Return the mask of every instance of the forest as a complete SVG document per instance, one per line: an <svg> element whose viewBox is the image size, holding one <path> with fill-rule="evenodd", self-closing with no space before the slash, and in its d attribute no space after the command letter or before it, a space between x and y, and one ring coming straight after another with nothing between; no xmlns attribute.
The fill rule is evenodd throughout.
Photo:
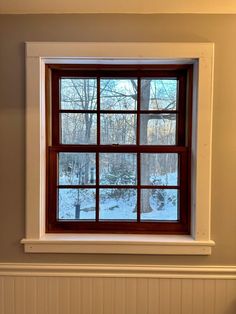
<svg viewBox="0 0 236 314"><path fill-rule="evenodd" d="M101 78L98 85L98 78L79 78L62 78L60 82L60 129L61 143L66 145L95 146L99 147L112 145L114 150L107 152L103 149L97 152L62 152L58 154L58 218L62 220L96 220L96 199L99 198L99 220L137 220L137 197L140 197L141 214L140 218L144 221L173 220L178 220L178 178L179 158L177 153L159 152L157 148L161 146L172 146L176 144L176 127L178 103L178 79L142 78L138 84L138 78ZM150 152L134 151L130 151L129 147L143 146L150 147ZM122 152L115 151L117 146L125 148Z"/></svg>

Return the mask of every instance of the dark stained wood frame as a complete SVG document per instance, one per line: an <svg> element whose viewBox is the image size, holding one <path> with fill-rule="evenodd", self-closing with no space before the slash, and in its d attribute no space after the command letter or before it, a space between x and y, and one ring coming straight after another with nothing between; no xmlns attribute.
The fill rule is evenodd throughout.
<svg viewBox="0 0 236 314"><path fill-rule="evenodd" d="M51 64L46 67L47 115L47 149L46 228L46 233L131 233L154 234L190 234L191 203L191 159L192 115L192 65L86 65L57 65ZM96 185L73 185L59 186L57 176L58 162L57 157L59 152L92 152L96 154ZM137 221L99 221L99 188L137 188ZM137 153L137 185L117 186L99 185L99 155L103 152ZM58 187L62 188L81 188L96 189L96 221L61 220L57 219ZM179 177L177 186L141 185L140 153L178 153ZM141 203L140 196L142 188L149 189L177 189L179 194L179 217L177 221L140 221L140 214ZM138 78L138 91L137 110L126 111L122 110L116 111L100 110L100 80L100 78ZM179 83L178 102L177 110L140 110L140 79L145 78L177 78ZM97 79L97 110L62 110L59 105L60 79L67 77L88 77ZM60 115L64 112L78 113L93 112L97 115L97 145L73 145L60 143ZM100 113L124 113L137 115L137 145L100 145ZM176 145L140 145L140 113L171 114L176 114Z"/></svg>

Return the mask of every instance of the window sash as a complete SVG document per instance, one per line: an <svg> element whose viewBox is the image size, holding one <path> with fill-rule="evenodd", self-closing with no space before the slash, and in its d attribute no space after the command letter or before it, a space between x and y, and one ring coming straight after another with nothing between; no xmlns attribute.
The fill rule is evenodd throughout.
<svg viewBox="0 0 236 314"><path fill-rule="evenodd" d="M127 69L118 71L110 70L100 70L100 72L91 70L53 70L52 73L52 137L52 145L48 145L48 170L47 222L46 226L47 232L104 232L131 233L135 232L142 233L173 233L184 234L189 233L190 211L190 192L188 188L190 167L190 159L189 146L191 135L187 129L191 129L190 109L188 109L188 119L186 124L186 87L187 77L181 66L176 66L182 70L169 71L163 70L135 70L132 74L132 69L127 73ZM110 153L121 152L133 152L140 156L140 153L178 153L180 158L179 171L180 182L178 186L172 186L180 191L179 195L179 219L176 221L160 221L150 222L140 221L140 204L141 200L140 193L141 189L146 188L138 182L136 188L138 192L137 200L138 218L138 222L116 221L98 221L98 213L96 215L96 221L91 222L87 221L61 221L57 220L57 180L58 171L57 158L58 152L93 152L97 154L104 152ZM178 102L178 110L142 110L140 103L140 79L144 77L167 78L177 78L179 83ZM118 110L100 110L100 78L106 78L129 78L134 77L138 79L138 92L137 109L132 111ZM70 110L60 109L60 79L65 77L78 78L85 76L90 78L97 77L97 110ZM85 145L62 144L60 140L60 114L63 113L92 113L97 114L97 145ZM110 113L115 114L124 113L130 114L132 113L137 114L137 128L136 133L137 141L137 145L101 145L100 140L100 118L102 113ZM176 114L178 118L176 129L176 145L140 145L140 115L144 113L167 114ZM99 184L98 177L95 186L89 186L89 188L95 188L97 195L99 190L104 186ZM170 186L146 186L151 189L168 188ZM96 212L99 211L99 200L96 196ZM99 176L98 165L98 160L96 163L96 175ZM138 162L139 166L136 172L140 172L140 160ZM112 186L109 188L119 188L119 186ZM132 188L128 184L125 188ZM88 187L79 185L79 188ZM140 173L136 176L140 179Z"/></svg>

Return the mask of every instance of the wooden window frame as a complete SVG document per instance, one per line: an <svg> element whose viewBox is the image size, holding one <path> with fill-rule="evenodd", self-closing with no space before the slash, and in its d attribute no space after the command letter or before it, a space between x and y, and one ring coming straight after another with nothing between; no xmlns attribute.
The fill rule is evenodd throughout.
<svg viewBox="0 0 236 314"><path fill-rule="evenodd" d="M47 112L52 114L47 118L48 123L47 172L47 192L46 233L52 233L56 232L75 233L131 233L154 234L190 234L191 202L191 164L192 112L192 82L193 66L189 64L155 65L79 65L62 65L48 64L46 74L47 90L51 95ZM60 109L60 78L73 78L84 77L97 79L97 111L92 110L97 116L97 144L91 145L80 144L76 145L62 144L60 140L60 113L85 113L85 110L68 110ZM60 186L57 182L57 170L58 156L59 152L90 152L96 154L96 186L81 185L77 186ZM133 188L137 190L137 221L109 221L99 220L99 188ZM137 153L137 184L133 186L110 186L99 185L99 153ZM58 188L91 188L96 189L96 221L73 220L61 220L57 219L58 201ZM143 152L148 153L178 153L178 172L179 176L178 183L174 186L153 185L147 186L141 185L140 156ZM99 91L101 78L136 78L138 83L137 96L137 109L130 111L125 110L113 111L100 109L100 98ZM178 209L178 219L174 221L141 221L141 191L143 189L177 189L179 194ZM159 79L173 78L178 80L177 108L173 110L141 110L140 90L141 79L146 77ZM100 140L100 113L116 113L137 114L136 133L137 141L136 145L101 145ZM145 113L162 114L176 114L176 145L141 145L140 140L140 116Z"/></svg>
<svg viewBox="0 0 236 314"><path fill-rule="evenodd" d="M205 42L197 43L169 43L115 42L27 42L25 46L26 82L26 181L25 189L26 193L26 223L25 236L21 241L26 253L67 253L120 254L188 255L210 255L215 244L211 236L211 181L212 145L213 88L214 68L214 43ZM45 81L45 71L48 64L102 64L119 64L193 64L193 97L192 128L191 163L192 182L191 189L191 230L189 235L134 234L64 233L46 233L45 227L46 213L46 149L47 145L46 128L46 108Z"/></svg>

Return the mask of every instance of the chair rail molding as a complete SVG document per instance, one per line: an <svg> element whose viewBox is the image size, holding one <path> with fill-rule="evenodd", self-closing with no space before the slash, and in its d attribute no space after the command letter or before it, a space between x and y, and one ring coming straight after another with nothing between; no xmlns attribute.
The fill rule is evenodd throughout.
<svg viewBox="0 0 236 314"><path fill-rule="evenodd" d="M8 276L47 277L98 277L140 278L185 278L213 279L236 279L236 266L190 266L182 265L178 266L174 265L151 265L119 264L51 264L42 263L44 264L36 263L0 263L0 276Z"/></svg>

